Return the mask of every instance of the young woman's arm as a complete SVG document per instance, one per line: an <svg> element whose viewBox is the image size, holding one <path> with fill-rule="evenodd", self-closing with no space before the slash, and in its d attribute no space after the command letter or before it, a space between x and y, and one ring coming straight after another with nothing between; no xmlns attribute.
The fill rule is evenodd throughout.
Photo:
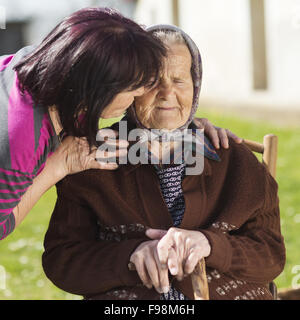
<svg viewBox="0 0 300 320"><path fill-rule="evenodd" d="M17 227L23 220L46 191L56 184L59 181L63 178L63 174L56 170L54 158L50 157L46 162L45 166L43 170L39 175L35 177L32 184L26 191L18 205L14 208L13 212L15 219L15 227Z"/></svg>
<svg viewBox="0 0 300 320"><path fill-rule="evenodd" d="M17 205L12 211L15 219L15 226L18 226L45 192L63 178L67 175L90 169L105 169L112 170L117 168L117 165L113 164L107 164L98 162L95 160L96 150L95 148L90 154L87 141L83 138L66 137L58 148L47 160L44 168L39 175L34 178L32 183L26 191ZM123 152L128 152L125 148ZM118 154L122 155L120 150Z"/></svg>

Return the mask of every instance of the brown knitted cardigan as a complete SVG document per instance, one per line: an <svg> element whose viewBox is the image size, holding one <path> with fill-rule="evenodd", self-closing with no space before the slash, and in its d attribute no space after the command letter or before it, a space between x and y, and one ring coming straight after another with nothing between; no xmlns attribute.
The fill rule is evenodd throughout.
<svg viewBox="0 0 300 320"><path fill-rule="evenodd" d="M153 289L149 289L143 286L136 272L127 270L130 256L140 243L149 239L144 235L145 227L167 229L174 225L160 191L159 180L152 165L127 165L121 166L116 171L100 170L91 170L68 176L57 184L58 198L45 239L45 251L42 258L44 270L49 279L60 288L66 291L83 296L88 299L159 299L159 294ZM206 259L208 280L211 299L273 299L266 285L280 274L285 264L285 248L280 229L279 204L276 183L267 170L245 146L230 140L230 148L217 150L222 162L213 161L205 158L204 171L201 175L185 176L182 185L186 208L180 228L200 231L207 237L211 246L211 254ZM170 275L171 281L174 287L192 300L193 294L190 276L179 282Z"/></svg>

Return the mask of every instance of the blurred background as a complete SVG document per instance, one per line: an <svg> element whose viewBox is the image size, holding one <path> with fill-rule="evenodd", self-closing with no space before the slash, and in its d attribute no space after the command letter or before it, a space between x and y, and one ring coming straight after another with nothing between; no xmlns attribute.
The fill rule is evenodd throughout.
<svg viewBox="0 0 300 320"><path fill-rule="evenodd" d="M0 56L13 53L24 46L39 43L56 24L69 14L83 7L100 6L112 7L141 24L148 26L153 24L164 23L178 25L193 38L201 51L203 63L203 81L198 112L198 117L206 117L217 126L228 128L239 136L248 139L262 141L264 135L270 133L276 134L279 138L277 169L277 180L279 187L282 232L284 236L287 250L287 262L284 272L274 281L280 290L300 287L300 127L300 0L121 0L43 0L0 0ZM57 288L45 277L41 265L41 255L43 251L43 239L56 200L56 190L53 188L45 194L22 224L10 236L0 243L0 300L11 299L82 299L80 297L64 292ZM105 126L108 122L100 124Z"/></svg>

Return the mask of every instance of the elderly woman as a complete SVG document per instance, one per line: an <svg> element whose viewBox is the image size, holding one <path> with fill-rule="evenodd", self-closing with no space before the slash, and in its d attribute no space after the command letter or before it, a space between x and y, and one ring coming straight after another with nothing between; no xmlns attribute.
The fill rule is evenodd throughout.
<svg viewBox="0 0 300 320"><path fill-rule="evenodd" d="M204 172L194 175L187 175L187 162L166 164L125 164L115 171L90 170L67 177L57 184L58 198L45 239L45 251L43 255L43 265L46 275L60 288L72 293L82 295L87 299L193 299L193 294L190 275L199 259L205 257L211 299L273 299L266 285L281 273L285 262L285 248L281 233L276 183L266 169L244 145L230 141L230 148L216 151L205 137L203 150L204 160ZM175 129L182 130L186 128L195 129L192 122L198 103L202 74L200 53L191 38L179 29L171 26L156 26L149 30L157 35L168 48L167 58L158 84L136 99L127 116L128 130L135 128L149 129L154 128L172 134ZM129 265L134 265L134 270L129 269Z"/></svg>

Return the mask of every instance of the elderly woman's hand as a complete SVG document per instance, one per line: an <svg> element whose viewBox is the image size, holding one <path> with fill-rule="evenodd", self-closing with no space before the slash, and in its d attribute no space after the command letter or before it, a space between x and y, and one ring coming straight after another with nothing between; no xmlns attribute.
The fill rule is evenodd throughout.
<svg viewBox="0 0 300 320"><path fill-rule="evenodd" d="M237 136L229 130L214 126L208 119L204 118L196 118L195 117L194 122L198 128L204 129L205 134L210 138L215 148L219 149L220 147L220 141L223 148L228 148L229 146L229 142L228 137L232 138L236 143L240 143L244 140Z"/></svg>
<svg viewBox="0 0 300 320"><path fill-rule="evenodd" d="M176 276L177 280L181 281L183 277L192 273L200 259L209 256L211 249L210 244L204 234L198 231L186 230L173 227L168 230L169 231L157 229L147 229L146 234L149 238L159 240L157 247L157 253L160 264L167 265L169 270L172 275Z"/></svg>
<svg viewBox="0 0 300 320"><path fill-rule="evenodd" d="M166 293L169 291L169 287L168 268L166 264L161 264L159 260L158 255L157 246L160 240L151 240L141 243L132 254L130 258L130 263L134 265L135 269L144 285L150 289L151 289L153 285L158 293ZM172 259L176 260L176 256L175 251L171 249L169 253Z"/></svg>

